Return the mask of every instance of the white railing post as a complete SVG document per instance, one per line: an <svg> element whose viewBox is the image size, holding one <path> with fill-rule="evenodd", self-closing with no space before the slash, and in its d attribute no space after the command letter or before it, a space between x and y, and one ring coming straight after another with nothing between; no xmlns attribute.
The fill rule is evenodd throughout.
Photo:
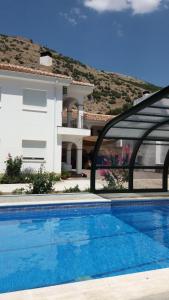
<svg viewBox="0 0 169 300"><path fill-rule="evenodd" d="M83 128L83 116L84 114L83 105L79 104L78 107L78 118L77 127L79 128Z"/></svg>

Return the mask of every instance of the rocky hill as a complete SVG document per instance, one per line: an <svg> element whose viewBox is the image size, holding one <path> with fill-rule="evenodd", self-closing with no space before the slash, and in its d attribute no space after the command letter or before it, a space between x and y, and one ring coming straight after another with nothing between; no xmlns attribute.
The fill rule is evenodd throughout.
<svg viewBox="0 0 169 300"><path fill-rule="evenodd" d="M131 106L133 99L140 97L145 89L151 92L157 91L160 88L151 84L131 77L120 74L107 72L102 70L97 70L76 60L66 56L46 47L36 44L31 40L17 36L12 36L0 35L0 63L8 63L20 65L39 69L39 61L40 53L44 51L50 51L53 58L53 72L59 73L72 76L76 80L84 81L92 83L96 86L93 95L86 99L85 104L85 110L89 112L109 114L116 114Z"/></svg>

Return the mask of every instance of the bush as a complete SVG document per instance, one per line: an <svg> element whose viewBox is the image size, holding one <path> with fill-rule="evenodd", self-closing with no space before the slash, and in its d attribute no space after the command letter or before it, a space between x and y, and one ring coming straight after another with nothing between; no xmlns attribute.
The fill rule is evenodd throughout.
<svg viewBox="0 0 169 300"><path fill-rule="evenodd" d="M53 182L55 182L60 181L61 177L60 175L54 172L50 172L52 173L49 173Z"/></svg>
<svg viewBox="0 0 169 300"><path fill-rule="evenodd" d="M25 192L26 192L24 188L18 188L14 190L13 189L12 194L17 195L21 194L25 194Z"/></svg>
<svg viewBox="0 0 169 300"><path fill-rule="evenodd" d="M39 172L33 176L32 181L30 185L28 193L37 194L44 194L49 193L53 191L53 186L56 180L55 179L52 173L43 172L43 171L41 168Z"/></svg>
<svg viewBox="0 0 169 300"><path fill-rule="evenodd" d="M22 162L22 158L17 156L18 157L12 158L11 154L10 156L9 154L8 158L5 163L6 163L6 169L4 174L0 174L0 183L3 184L25 183L33 183L37 178L39 174L39 172L37 173L31 168L27 168L22 171L21 172ZM52 182L55 182L60 180L60 175L53 172L49 173L44 173L42 174L47 174L49 178L50 178ZM65 174L66 179L68 175L69 174Z"/></svg>
<svg viewBox="0 0 169 300"><path fill-rule="evenodd" d="M62 171L61 178L61 179L65 180L63 179L67 179L71 177L71 176L70 172L66 171Z"/></svg>
<svg viewBox="0 0 169 300"><path fill-rule="evenodd" d="M0 183L18 183L22 182L21 173L22 162L22 158L17 156L18 157L13 158L9 153L7 160L5 161L6 165L6 168L5 173L0 179Z"/></svg>
<svg viewBox="0 0 169 300"><path fill-rule="evenodd" d="M74 186L76 187L71 187L67 189L64 190L65 193L71 193L80 192L79 185Z"/></svg>
<svg viewBox="0 0 169 300"><path fill-rule="evenodd" d="M106 182L106 186L104 186L104 190L120 190L122 191L126 189L125 186L125 185L128 181L128 172L125 170L116 170L112 169L112 170L105 171L104 178L104 179Z"/></svg>
<svg viewBox="0 0 169 300"><path fill-rule="evenodd" d="M22 183L29 183L33 182L34 178L37 176L37 173L33 170L30 168L26 168L26 169L22 171L21 176ZM61 176L58 174L54 172L48 173L46 171L46 174L50 175L51 178L53 182L60 181Z"/></svg>
<svg viewBox="0 0 169 300"><path fill-rule="evenodd" d="M20 177L10 177L5 173L1 179L0 182L2 184L11 184L20 183L24 183L22 182Z"/></svg>
<svg viewBox="0 0 169 300"><path fill-rule="evenodd" d="M23 158L16 156L18 157L12 158L12 157L9 153L8 158L5 163L6 163L6 170L5 172L7 176L12 177L19 177L21 175L22 159Z"/></svg>

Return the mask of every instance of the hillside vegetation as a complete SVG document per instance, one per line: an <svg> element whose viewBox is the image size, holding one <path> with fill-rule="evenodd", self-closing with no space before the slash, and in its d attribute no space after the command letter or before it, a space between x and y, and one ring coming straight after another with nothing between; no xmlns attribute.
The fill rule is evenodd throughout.
<svg viewBox="0 0 169 300"><path fill-rule="evenodd" d="M52 53L53 61L53 72L59 73L72 76L76 80L84 81L92 83L96 86L92 96L91 94L85 101L85 110L89 112L109 114L116 114L124 110L132 105L133 100L141 96L144 90L149 90L151 93L156 91L160 88L149 83L127 76L120 74L107 72L102 70L97 70L76 60L61 54L53 50L35 43L31 40L25 38L0 35L0 63L9 63L39 69L39 59L41 51L49 51Z"/></svg>

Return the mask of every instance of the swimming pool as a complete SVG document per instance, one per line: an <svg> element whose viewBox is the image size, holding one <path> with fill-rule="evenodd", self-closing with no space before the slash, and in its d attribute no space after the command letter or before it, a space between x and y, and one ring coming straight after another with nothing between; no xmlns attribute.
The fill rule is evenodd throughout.
<svg viewBox="0 0 169 300"><path fill-rule="evenodd" d="M99 278L149 270L169 267L169 200L146 201L114 201L111 203L94 203L62 205L47 205L0 208L0 293L36 288L90 279Z"/></svg>

